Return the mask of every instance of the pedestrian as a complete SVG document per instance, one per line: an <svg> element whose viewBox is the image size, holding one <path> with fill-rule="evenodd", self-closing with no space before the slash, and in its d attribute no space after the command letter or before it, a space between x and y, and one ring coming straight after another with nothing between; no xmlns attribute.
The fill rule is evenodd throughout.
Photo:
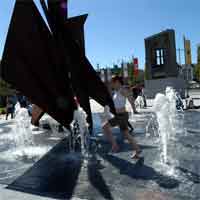
<svg viewBox="0 0 200 200"><path fill-rule="evenodd" d="M135 109L134 100L131 92L127 89L123 87L123 81L122 77L118 76L114 76L111 81L111 85L114 90L113 99L117 114L113 118L106 120L105 119L103 124L102 124L104 132L104 133L112 144L112 151L116 153L119 149L119 147L112 133L111 128L118 125L123 135L128 141L131 145L133 149L133 154L130 156L135 159L139 158L140 149L138 145L132 135L130 135L128 127L128 120L129 116L125 106L126 104L126 99L128 99L132 107L133 111L135 111Z"/></svg>
<svg viewBox="0 0 200 200"><path fill-rule="evenodd" d="M132 88L132 94L134 102L135 102L138 97L141 93L141 89L137 86L136 86ZM138 114L138 112L135 107L133 111L135 113L133 114Z"/></svg>
<svg viewBox="0 0 200 200"><path fill-rule="evenodd" d="M146 97L144 92L144 88L142 88L141 93L143 100L144 104L144 108L147 108L147 102Z"/></svg>
<svg viewBox="0 0 200 200"><path fill-rule="evenodd" d="M14 106L15 106L13 101L11 97L9 95L6 100L6 121L8 118L9 114L11 114L11 119L15 118L14 117Z"/></svg>

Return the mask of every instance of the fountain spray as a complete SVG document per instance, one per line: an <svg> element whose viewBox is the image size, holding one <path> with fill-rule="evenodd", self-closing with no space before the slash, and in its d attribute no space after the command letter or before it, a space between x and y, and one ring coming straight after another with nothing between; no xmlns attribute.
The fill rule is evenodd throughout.
<svg viewBox="0 0 200 200"><path fill-rule="evenodd" d="M14 140L15 148L27 148L25 147L30 146L34 145L33 135L32 135L30 118L28 112L26 108L20 108L20 106L18 102L16 105L15 112L15 116L16 126L14 130L15 134L13 134Z"/></svg>
<svg viewBox="0 0 200 200"><path fill-rule="evenodd" d="M168 149L169 141L175 141L176 137L177 131L181 129L181 132L183 128L181 124L183 124L183 116L184 114L180 111L177 110L177 95L175 91L172 87L167 87L165 93L166 94L160 94L162 93L157 94L154 101L153 109L156 115L157 120L158 124L158 132L160 139L161 143L162 157L162 161L166 164L168 161Z"/></svg>
<svg viewBox="0 0 200 200"><path fill-rule="evenodd" d="M77 105L77 110L74 111L74 115L73 126L77 126L76 128L78 129L79 135L75 136L74 134L72 137L73 137L72 142L73 149L75 148L75 144L74 143L76 139L75 138L76 136L76 138L80 137L81 141L81 151L84 156L86 156L87 153L88 155L88 150L89 146L88 137L89 133L87 120L87 115L86 113L80 105L76 97L75 96L75 100Z"/></svg>

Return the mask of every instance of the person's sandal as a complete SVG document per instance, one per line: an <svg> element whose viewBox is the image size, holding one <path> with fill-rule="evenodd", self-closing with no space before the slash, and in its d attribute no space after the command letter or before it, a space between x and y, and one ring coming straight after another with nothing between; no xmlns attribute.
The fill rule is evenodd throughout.
<svg viewBox="0 0 200 200"><path fill-rule="evenodd" d="M139 156L142 151L140 150L136 151L134 151L134 152L131 156L132 159L140 159L140 156Z"/></svg>

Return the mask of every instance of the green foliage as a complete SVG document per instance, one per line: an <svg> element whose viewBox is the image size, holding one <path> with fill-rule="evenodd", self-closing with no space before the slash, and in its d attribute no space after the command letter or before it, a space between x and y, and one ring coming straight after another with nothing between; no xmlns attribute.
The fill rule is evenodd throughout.
<svg viewBox="0 0 200 200"><path fill-rule="evenodd" d="M0 114L5 114L6 112L6 108L4 107L0 107Z"/></svg>
<svg viewBox="0 0 200 200"><path fill-rule="evenodd" d="M196 65L194 71L194 75L196 80L200 82L200 63Z"/></svg>
<svg viewBox="0 0 200 200"><path fill-rule="evenodd" d="M7 96L15 94L15 90L11 88L11 86L3 80L1 78L0 81L0 96Z"/></svg>
<svg viewBox="0 0 200 200"><path fill-rule="evenodd" d="M122 69L119 67L117 66L119 65L114 65L114 66L111 70L112 74L115 75L120 75L121 77L122 73Z"/></svg>
<svg viewBox="0 0 200 200"><path fill-rule="evenodd" d="M133 65L130 63L127 64L128 68L128 72L129 82L128 80L129 85L133 85L134 81L133 72Z"/></svg>

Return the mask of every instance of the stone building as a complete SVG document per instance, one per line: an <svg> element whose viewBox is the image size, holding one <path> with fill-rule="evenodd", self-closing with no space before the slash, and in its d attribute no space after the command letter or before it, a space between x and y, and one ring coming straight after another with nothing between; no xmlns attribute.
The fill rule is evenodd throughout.
<svg viewBox="0 0 200 200"><path fill-rule="evenodd" d="M180 76L187 82L193 81L194 79L194 67L191 63L191 65L187 64L183 65L182 65L180 69Z"/></svg>
<svg viewBox="0 0 200 200"><path fill-rule="evenodd" d="M154 79L170 77L177 77L178 75L178 66L176 60L176 53L175 38L175 34L174 30L167 30L160 33L154 35L145 39L146 59L146 68L148 75L148 79Z"/></svg>
<svg viewBox="0 0 200 200"><path fill-rule="evenodd" d="M185 86L186 88L185 81L179 75L179 67L176 61L176 50L175 35L175 31L171 29L168 29L164 31L149 37L145 39L146 59L146 71L145 90L146 96L149 98L154 98L156 94L160 92L162 93L164 92L166 87L169 86L173 87L175 89L181 93L181 97L185 95Z"/></svg>

